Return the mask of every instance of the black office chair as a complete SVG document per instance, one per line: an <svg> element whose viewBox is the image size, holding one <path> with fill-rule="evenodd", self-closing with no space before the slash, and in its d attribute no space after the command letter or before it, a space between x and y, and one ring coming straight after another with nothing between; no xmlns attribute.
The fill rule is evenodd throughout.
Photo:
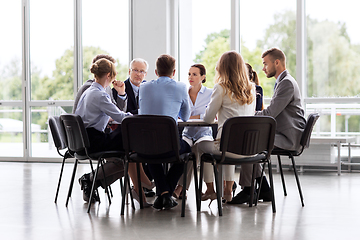
<svg viewBox="0 0 360 240"><path fill-rule="evenodd" d="M188 161L193 159L195 185L197 190L198 181L197 177L195 155L192 153L187 153L179 155L180 144L179 143L179 132L178 127L175 121L172 117L166 116L142 115L135 115L137 116L128 117L123 120L122 125L123 143L126 155L125 160L125 181L124 185L127 186L128 178L127 172L129 162L134 162L138 165L145 162L150 164L165 163L170 163L174 164L179 163L184 163L184 172L186 172ZM182 192L182 206L181 217L185 216L185 191ZM124 198L125 190L123 193L121 215L124 215ZM138 169L139 188L142 192L139 170ZM142 197L140 197L140 207L143 208ZM184 177L183 186L186 186L186 177ZM199 198L196 190L197 203ZM143 196L140 191L139 196Z"/></svg>
<svg viewBox="0 0 360 240"><path fill-rule="evenodd" d="M311 134L314 126L319 117L319 113L311 113L308 117L307 122L300 141L301 149L297 151L293 150L287 150L279 148L274 148L272 152L271 151L271 155L277 155L281 177L283 187L284 195L285 196L287 196L287 193L285 183L282 166L281 161L281 157L279 156L288 156L291 160L294 173L297 184L300 197L302 206L304 207L304 203L303 196L299 179L297 172L296 165L294 160L294 156L300 156L304 150L304 149L309 147Z"/></svg>
<svg viewBox="0 0 360 240"><path fill-rule="evenodd" d="M75 162L72 176L69 190L68 199L71 194L72 189L76 171L78 160L89 160L92 164L92 160L97 160L98 162L96 170L93 179L96 179L98 172L99 167L101 166L105 176L105 172L103 166L105 158L117 158L124 159L124 151L105 151L90 153L88 151L90 144L87 133L82 120L81 117L75 114L64 114L59 117L62 123L65 130L68 148L75 153ZM92 186L87 212L89 213L93 196L94 196L94 191L98 191L95 188L95 181L93 181ZM107 194L110 203L111 205L111 200L110 196L105 177L104 176L105 184L105 191ZM94 170L92 167L92 173ZM68 198L66 205L67 207Z"/></svg>
<svg viewBox="0 0 360 240"><path fill-rule="evenodd" d="M66 159L72 158L74 157L72 152L67 149L67 146L65 140L66 137L60 120L59 116L52 116L48 118L50 130L53 138L53 141L59 155L63 158L61 167L60 174L57 186L56 194L54 202L57 203L58 194L62 178L62 177L64 166ZM66 149L66 150L63 154L61 151Z"/></svg>
<svg viewBox="0 0 360 240"><path fill-rule="evenodd" d="M271 188L272 202L272 208L274 213L276 212L274 194L272 170L270 156L271 151L273 148L276 124L276 122L272 117L266 116L240 116L227 119L224 123L220 143L220 154L204 153L201 157L200 177L199 181L202 182L203 174L203 166L204 162L211 163L213 166L215 178L219 216L222 216L222 207L220 187L221 181L219 179L217 165L236 165L262 163L268 163L269 175ZM250 201L249 206L251 207L254 201L254 193L255 189L254 185L255 179L254 173L255 167L253 167ZM232 158L225 155L226 152L242 155L249 155L249 157L241 158ZM200 184L199 193L200 195L202 188L202 184Z"/></svg>

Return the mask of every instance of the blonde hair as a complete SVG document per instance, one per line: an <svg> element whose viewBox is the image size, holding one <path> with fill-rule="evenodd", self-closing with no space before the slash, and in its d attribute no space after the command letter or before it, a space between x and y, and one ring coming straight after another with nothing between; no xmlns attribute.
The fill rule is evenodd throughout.
<svg viewBox="0 0 360 240"><path fill-rule="evenodd" d="M116 72L115 64L107 59L103 58L101 58L91 65L90 71L93 73L96 79L102 78L105 75L109 73L111 78L115 77L117 73Z"/></svg>
<svg viewBox="0 0 360 240"><path fill-rule="evenodd" d="M227 94L232 101L238 101L241 105L246 104L251 104L255 99L254 90L254 83L250 82L247 71L247 68L243 59L241 55L234 51L230 51L224 53L219 59L216 68L215 83L219 83L225 90L225 94Z"/></svg>

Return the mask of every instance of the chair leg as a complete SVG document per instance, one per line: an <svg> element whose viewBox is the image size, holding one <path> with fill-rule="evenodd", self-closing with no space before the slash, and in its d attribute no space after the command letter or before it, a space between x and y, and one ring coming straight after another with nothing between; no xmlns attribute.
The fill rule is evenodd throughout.
<svg viewBox="0 0 360 240"><path fill-rule="evenodd" d="M186 178L187 169L188 159L187 159L184 164L183 177L183 185L182 198L182 202L181 217L184 217L185 215L185 211L186 195L186 184L187 176Z"/></svg>
<svg viewBox="0 0 360 240"><path fill-rule="evenodd" d="M94 180L96 179L98 174L98 170L101 164L101 160L99 160L97 166L95 173L93 177L92 186L89 200L88 204L88 208L87 213L91 212L90 211L91 206L92 202L92 199L94 195L94 191L96 191L95 186L96 181ZM105 184L106 186L106 183Z"/></svg>
<svg viewBox="0 0 360 240"><path fill-rule="evenodd" d="M68 202L71 195L74 181L76 171L77 167L78 161L79 160L75 159L74 168L73 166L73 171L71 179L69 188L68 193L68 195L66 201L66 207L68 206Z"/></svg>
<svg viewBox="0 0 360 240"><path fill-rule="evenodd" d="M197 170L197 162L195 158L193 161L194 180L195 190L196 202L197 210L200 211L200 205L199 201L201 201L201 200L199 192L199 186Z"/></svg>
<svg viewBox="0 0 360 240"><path fill-rule="evenodd" d="M297 183L299 193L301 201L302 207L304 207L304 203L303 196L300 183L296 168L295 162L293 156L290 157L292 162L294 174L295 174L295 178Z"/></svg>
<svg viewBox="0 0 360 240"><path fill-rule="evenodd" d="M269 176L270 182L271 191L272 203L272 208L274 214L276 211L275 201L274 190L273 178L272 171L271 161L269 158L268 163Z"/></svg>
<svg viewBox="0 0 360 240"><path fill-rule="evenodd" d="M141 209L145 208L143 206L142 189L141 179L140 172L140 165L137 161L136 165L137 171L138 187L139 191L138 195L139 194L140 205L140 209Z"/></svg>
<svg viewBox="0 0 360 240"><path fill-rule="evenodd" d="M255 164L253 164L252 178L251 183L250 199L249 203L249 207L252 207L254 200L254 196L255 188L254 184L255 180Z"/></svg>
<svg viewBox="0 0 360 240"><path fill-rule="evenodd" d="M203 172L204 162L200 161L200 169L199 184L198 193L199 197L199 201L197 211L200 211L201 209L201 199L202 193L203 177Z"/></svg>
<svg viewBox="0 0 360 240"><path fill-rule="evenodd" d="M219 178L218 174L217 165L214 163L212 163L213 165L215 180L216 188L217 198L218 206L219 216L222 216L222 205L220 189L220 184L223 184L221 183L220 183L218 178Z"/></svg>
<svg viewBox="0 0 360 240"><path fill-rule="evenodd" d="M263 180L265 166L265 162L264 164L263 162L262 169L260 177L260 181L258 190L256 196L255 206L257 206L258 200L259 202L259 197L261 190L261 188ZM256 189L256 184L255 187Z"/></svg>
<svg viewBox="0 0 360 240"><path fill-rule="evenodd" d="M122 200L121 211L121 215L124 215L125 201L126 193L126 189L129 181L128 170L128 163L129 165L128 161L125 161L124 166L124 178L125 176L124 183L124 187L122 193Z"/></svg>
<svg viewBox="0 0 360 240"><path fill-rule="evenodd" d="M280 172L281 176L282 183L284 194L284 196L287 196L287 194L285 182L283 172L281 161L281 159L280 155L277 155L279 167Z"/></svg>
<svg viewBox="0 0 360 240"><path fill-rule="evenodd" d="M57 203L57 200L60 186L62 177L63 171L65 160L65 155L64 155L61 168L60 174L58 182L56 194L55 198L54 203Z"/></svg>
<svg viewBox="0 0 360 240"><path fill-rule="evenodd" d="M103 164L104 163L103 159L98 160L100 163L103 173L104 179L105 189L105 193L107 194L109 202L110 205L111 203L111 197L109 193L109 189L111 189L110 185L108 185L106 180L106 176ZM93 182L97 182L94 180L97 178L94 178ZM111 194L112 196L112 193Z"/></svg>

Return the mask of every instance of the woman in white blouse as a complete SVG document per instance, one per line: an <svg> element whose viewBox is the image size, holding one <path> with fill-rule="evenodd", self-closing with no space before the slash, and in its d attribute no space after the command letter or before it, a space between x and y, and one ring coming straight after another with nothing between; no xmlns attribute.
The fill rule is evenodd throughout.
<svg viewBox="0 0 360 240"><path fill-rule="evenodd" d="M189 101L191 109L191 114L190 119L203 119L204 114L206 108L210 101L212 90L202 85L202 84L206 82L206 70L203 64L195 64L190 67L188 75L188 79L190 86L188 91L189 95ZM185 127L182 133L182 138L192 147L192 151L196 154L196 158L199 159L196 148L198 143L202 141L211 141L213 140L211 127ZM193 171L192 165L188 163L188 169L187 173L182 176L179 180L176 189L174 190L173 197L181 199L183 187L182 185L183 181L183 176L187 176L187 183L186 190L188 189L192 179Z"/></svg>
<svg viewBox="0 0 360 240"><path fill-rule="evenodd" d="M255 85L249 81L247 70L245 63L241 55L234 51L230 51L223 54L218 61L216 68L215 84L213 90L210 102L207 108L203 119L205 122L212 123L217 116L218 122L218 131L216 139L213 141L203 141L198 144L198 148L199 154L206 153L220 153L219 148L223 124L229 118L239 116L250 116L255 114ZM204 163L204 178L207 188L206 192L202 195L201 200L204 201L210 199L211 201L216 199L216 194L214 189L213 178L214 180L212 164L208 163ZM235 165L223 165L225 185L223 198L228 202L232 200L232 188L234 181ZM235 154L229 153L226 154L230 156Z"/></svg>

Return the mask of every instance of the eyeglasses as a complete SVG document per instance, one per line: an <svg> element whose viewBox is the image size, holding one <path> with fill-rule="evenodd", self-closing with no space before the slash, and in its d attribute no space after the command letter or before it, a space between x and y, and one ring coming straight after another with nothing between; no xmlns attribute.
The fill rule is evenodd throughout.
<svg viewBox="0 0 360 240"><path fill-rule="evenodd" d="M140 70L131 69L131 71L135 72L137 74L144 74L142 75L146 74L146 71Z"/></svg>

